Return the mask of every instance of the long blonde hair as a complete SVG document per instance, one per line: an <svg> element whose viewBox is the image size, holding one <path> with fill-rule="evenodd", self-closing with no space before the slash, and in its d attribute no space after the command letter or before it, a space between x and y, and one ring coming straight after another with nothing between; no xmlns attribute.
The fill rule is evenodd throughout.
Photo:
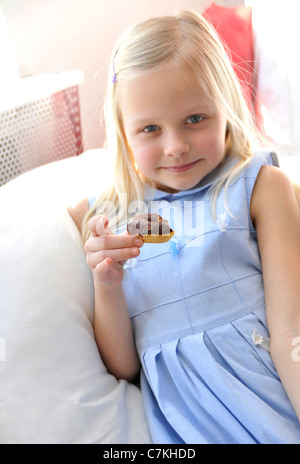
<svg viewBox="0 0 300 464"><path fill-rule="evenodd" d="M227 188L232 179L250 162L254 152L258 147L258 139L248 105L244 98L242 87L236 76L227 53L216 31L201 15L188 9L177 15L154 18L133 25L120 36L113 50L111 59L105 105L106 135L106 145L110 155L114 154L114 174L113 183L109 189L102 193L86 215L83 222L83 241L87 240L89 234L87 224L89 219L97 213L104 212L113 219L109 226L114 227L127 217L128 206L132 201L143 201L143 186L145 181L151 183L151 180L142 177L135 165L133 156L127 143L123 129L122 113L119 104L119 90L123 81L137 78L151 72L161 65L173 60L183 68L187 66L193 73L200 89L213 99L224 114L227 120L226 156L231 155L239 156L240 160L230 171L213 186L213 204L215 205L217 195L223 187Z"/></svg>

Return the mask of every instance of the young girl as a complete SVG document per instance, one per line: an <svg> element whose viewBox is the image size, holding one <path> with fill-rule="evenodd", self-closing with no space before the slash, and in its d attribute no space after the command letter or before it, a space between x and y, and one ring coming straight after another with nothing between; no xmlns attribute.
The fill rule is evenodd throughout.
<svg viewBox="0 0 300 464"><path fill-rule="evenodd" d="M122 35L113 52L107 102L108 145L115 154L115 184L93 204L82 221L87 261L93 273L95 293L95 335L102 358L109 372L117 377L135 381L141 368L141 385L145 408L154 443L223 443L300 443L300 284L300 216L294 188L268 152L259 152L247 105L226 53L215 32L199 14L188 11L177 16L152 19L133 26ZM126 232L127 217L138 209L159 212L175 228L175 237L167 244L146 244ZM88 208L85 200L71 213L79 226Z"/></svg>

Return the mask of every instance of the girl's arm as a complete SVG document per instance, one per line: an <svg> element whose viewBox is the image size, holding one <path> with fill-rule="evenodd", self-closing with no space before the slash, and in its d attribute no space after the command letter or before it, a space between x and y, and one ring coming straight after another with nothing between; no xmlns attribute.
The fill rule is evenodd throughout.
<svg viewBox="0 0 300 464"><path fill-rule="evenodd" d="M130 319L122 287L123 273L123 267L122 262L139 254L139 248L143 245L142 241L133 236L126 234L115 235L108 227L108 219L104 216L95 216L89 221L90 237L85 245L85 249L87 262L93 273L95 293L95 305L94 328L96 341L103 361L109 372L119 379L125 379L129 381L134 381L138 375L140 364L136 351Z"/></svg>
<svg viewBox="0 0 300 464"><path fill-rule="evenodd" d="M256 229L261 258L265 293L267 318L271 341L271 355L286 392L300 421L300 359L295 354L295 347L300 340L300 214L295 192L291 183L284 173L277 168L270 166L266 166L261 169L255 185L251 202L251 218Z"/></svg>
<svg viewBox="0 0 300 464"><path fill-rule="evenodd" d="M136 351L131 324L123 291L121 287L108 289L105 289L95 281L95 306L94 329L96 341L103 361L108 371L118 379L123 379L134 382L136 379L140 369L140 363Z"/></svg>
<svg viewBox="0 0 300 464"><path fill-rule="evenodd" d="M82 229L82 225L83 219L86 213L88 212L89 208L89 202L87 198L81 201L74 207L68 207L67 211L69 213L77 227L80 233L81 233Z"/></svg>
<svg viewBox="0 0 300 464"><path fill-rule="evenodd" d="M96 341L103 361L108 371L119 379L121 378L131 381L135 380L141 366L136 352L130 320L125 299L121 285L123 277L123 268L120 262L132 257L132 253L139 254L138 247L142 246L142 242L137 245L135 236L116 236L108 229L106 218L98 216L91 219L89 225L91 236L85 245L85 249L87 262L93 273L95 294L94 332ZM88 200L84 199L74 208L68 207L68 211L81 233L83 219L89 208Z"/></svg>

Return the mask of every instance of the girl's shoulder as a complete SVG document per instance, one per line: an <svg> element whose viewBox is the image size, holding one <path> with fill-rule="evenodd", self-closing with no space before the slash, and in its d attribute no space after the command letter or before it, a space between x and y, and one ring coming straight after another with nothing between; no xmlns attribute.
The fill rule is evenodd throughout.
<svg viewBox="0 0 300 464"><path fill-rule="evenodd" d="M271 215L276 214L278 220L280 212L286 211L292 203L297 203L297 197L294 186L286 174L281 169L276 166L269 165L265 165L260 168L254 185L250 208L250 212L253 224L255 224L262 216L266 218Z"/></svg>
<svg viewBox="0 0 300 464"><path fill-rule="evenodd" d="M258 178L264 170L268 170L273 168L278 169L279 165L278 158L276 154L269 151L263 150L265 151L256 152L255 154L239 167L239 163L237 163L237 172L235 176L235 166L233 169L233 177L232 184L235 184L235 180L240 181L239 184L243 190L238 190L238 195L242 195L244 191L246 198L248 211L251 213L251 211L253 200L253 195L255 195L256 186ZM258 195L260 198L260 193ZM252 214L249 215L252 217Z"/></svg>
<svg viewBox="0 0 300 464"><path fill-rule="evenodd" d="M86 198L82 200L74 207L69 206L67 210L76 225L80 232L81 234L82 229L82 225L84 216L85 216L89 209L89 200Z"/></svg>
<svg viewBox="0 0 300 464"><path fill-rule="evenodd" d="M260 169L265 166L273 166L277 168L279 167L279 162L277 154L273 152L267 151L262 151L260 152L256 152L249 161L250 161L246 166L242 173L245 177L251 177L255 178L260 174Z"/></svg>

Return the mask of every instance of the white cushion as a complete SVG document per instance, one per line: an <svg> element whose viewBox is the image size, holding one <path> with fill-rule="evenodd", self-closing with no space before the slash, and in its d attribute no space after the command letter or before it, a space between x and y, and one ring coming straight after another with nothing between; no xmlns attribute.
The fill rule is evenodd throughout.
<svg viewBox="0 0 300 464"><path fill-rule="evenodd" d="M119 382L107 372L100 358L93 334L93 283L90 271L86 263L80 235L66 209L69 204L73 204L85 197L99 192L109 178L108 155L104 150L93 150L82 155L47 165L24 174L0 188L0 210L1 214L0 233L0 321L0 443L57 443L62 444L87 443L150 443L150 437L143 410L140 391L137 387L124 381Z"/></svg>

